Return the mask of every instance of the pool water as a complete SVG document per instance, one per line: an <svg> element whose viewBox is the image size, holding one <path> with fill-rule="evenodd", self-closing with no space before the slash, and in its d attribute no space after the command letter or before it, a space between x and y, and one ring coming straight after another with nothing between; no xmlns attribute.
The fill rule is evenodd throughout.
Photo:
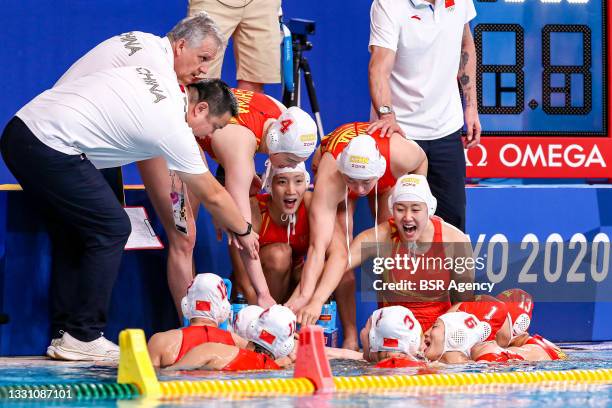
<svg viewBox="0 0 612 408"><path fill-rule="evenodd" d="M464 388L457 389L425 388L388 392L384 394L341 394L298 397L211 399L184 400L158 404L157 407L185 406L240 407L325 407L349 406L354 407L384 406L385 408L404 407L509 407L515 408L532 406L561 407L612 407L612 385L569 385L530 387L504 385L477 390ZM2 359L0 366L0 385L15 384L32 384L76 382L116 381L117 366L83 363L59 363L36 359ZM565 345L564 349L568 354L569 360L532 363L523 362L504 365L498 364L470 364L450 366L434 369L440 373L587 369L612 368L612 342L595 345ZM160 380L193 380L283 377L290 378L293 374L292 368L280 371L225 373L207 371L175 372L162 371L157 374ZM376 369L364 362L337 360L331 362L333 374L339 376L405 374L419 374L418 368L392 369ZM67 404L72 407L83 406L143 406L135 401L98 401L81 401ZM30 406L49 404L42 401L38 403L19 403Z"/></svg>

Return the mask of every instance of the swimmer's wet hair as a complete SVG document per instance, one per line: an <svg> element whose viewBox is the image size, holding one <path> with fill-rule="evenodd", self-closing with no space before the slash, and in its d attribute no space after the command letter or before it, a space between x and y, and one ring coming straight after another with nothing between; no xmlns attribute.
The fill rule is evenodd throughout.
<svg viewBox="0 0 612 408"><path fill-rule="evenodd" d="M254 343L254 351L258 353L264 354L273 359L275 359L274 355L268 350L265 348L256 343Z"/></svg>
<svg viewBox="0 0 612 408"><path fill-rule="evenodd" d="M220 116L228 112L233 116L238 116L238 104L236 99L229 86L223 81L219 79L206 79L190 85L189 84L188 89L197 91L195 92L189 92L190 101L194 104L204 101L208 103L210 114L214 116Z"/></svg>
<svg viewBox="0 0 612 408"><path fill-rule="evenodd" d="M218 47L220 47L223 43L219 28L212 18L205 12L201 12L189 17L185 18L175 25L167 35L167 36L173 43L181 39L185 39L187 43L191 48L200 46L201 42L209 36L216 41Z"/></svg>

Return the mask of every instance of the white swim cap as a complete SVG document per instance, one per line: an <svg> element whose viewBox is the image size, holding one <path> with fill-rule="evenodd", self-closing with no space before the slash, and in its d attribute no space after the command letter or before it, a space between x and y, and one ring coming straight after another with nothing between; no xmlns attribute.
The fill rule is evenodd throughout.
<svg viewBox="0 0 612 408"><path fill-rule="evenodd" d="M416 356L420 349L422 334L422 329L420 324L409 309L403 306L389 306L374 311L371 318L372 320L371 328L369 333L370 351L376 352L381 351L391 351L402 352L412 356Z"/></svg>
<svg viewBox="0 0 612 408"><path fill-rule="evenodd" d="M336 161L339 171L348 177L359 180L365 180L373 178L379 179L384 175L386 168L386 160L379 152L376 142L372 136L368 135L360 135L353 138L340 154Z"/></svg>
<svg viewBox="0 0 612 408"><path fill-rule="evenodd" d="M249 325L259 317L264 310L263 308L257 305L248 305L239 311L235 317L233 323L233 331L241 337L243 338L247 338L247 332Z"/></svg>
<svg viewBox="0 0 612 408"><path fill-rule="evenodd" d="M266 172L264 176L263 185L264 190L268 193L272 194L272 189L273 179L275 175L286 173L302 172L305 177L305 182L307 189L310 184L310 175L306 169L304 162L301 162L293 168L289 167L285 167L279 168L272 166L270 160L266 160Z"/></svg>
<svg viewBox="0 0 612 408"><path fill-rule="evenodd" d="M297 107L290 107L273 123L270 126L267 132L266 139L269 154L280 153L291 153L302 158L308 158L315 150L317 143L317 128L313 119L304 111Z"/></svg>
<svg viewBox="0 0 612 408"><path fill-rule="evenodd" d="M188 319L192 319L197 317L210 319L219 324L225 321L230 315L231 306L228 299L226 286L223 280L217 275L211 273L197 274L188 289L187 295L182 299L181 306L184 317Z"/></svg>
<svg viewBox="0 0 612 408"><path fill-rule="evenodd" d="M486 340L485 331L484 327L477 317L472 314L461 312L450 312L438 317L444 324L445 331L444 338L444 348L442 354L449 351L458 351L470 358L470 351L473 346Z"/></svg>
<svg viewBox="0 0 612 408"><path fill-rule="evenodd" d="M433 216L436 210L437 204L437 200L432 194L427 181L426 177L416 174L407 174L399 178L396 183L392 193L389 197L388 202L390 212L393 213L393 206L396 202L407 201L413 201L426 203L429 217Z"/></svg>
<svg viewBox="0 0 612 408"><path fill-rule="evenodd" d="M289 308L277 304L272 306L261 313L258 319L252 321L247 330L247 339L259 345L272 353L275 359L289 355L295 346L294 336L296 328L296 316Z"/></svg>

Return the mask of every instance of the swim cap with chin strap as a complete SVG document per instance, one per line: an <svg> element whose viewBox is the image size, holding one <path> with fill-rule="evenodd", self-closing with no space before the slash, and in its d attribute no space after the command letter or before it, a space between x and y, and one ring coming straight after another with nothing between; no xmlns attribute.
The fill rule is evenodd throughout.
<svg viewBox="0 0 612 408"><path fill-rule="evenodd" d="M239 311L234 319L232 326L234 332L238 335L243 338L247 338L247 330L251 323L257 319L265 309L257 305L248 305Z"/></svg>
<svg viewBox="0 0 612 408"><path fill-rule="evenodd" d="M529 328L532 317L533 309L533 300L531 295L522 289L515 288L502 291L496 298L506 303L511 320L512 326L512 337L515 337L527 332Z"/></svg>
<svg viewBox="0 0 612 408"><path fill-rule="evenodd" d="M353 138L338 156L336 162L338 170L347 177L358 180L377 179L375 187L375 237L377 245L377 257L379 254L378 241L378 224L377 220L378 210L378 180L385 174L387 162L384 156L380 154L375 139L369 135L360 135ZM348 226L348 186L345 186L345 206L347 209L345 212L346 242L347 245L349 268L352 264L352 258L350 250L350 242Z"/></svg>
<svg viewBox="0 0 612 408"><path fill-rule="evenodd" d="M388 201L389 211L393 214L393 205L398 202L409 201L422 202L426 204L429 217L433 216L437 207L437 200L432 194L426 178L422 175L414 174L406 174L398 179L391 195L389 196Z"/></svg>
<svg viewBox="0 0 612 408"><path fill-rule="evenodd" d="M306 169L304 162L299 163L295 168L287 167L279 168L272 166L271 161L266 159L266 170L262 182L264 190L272 196L273 192L272 186L274 177L279 174L300 172L304 174L304 181L307 189L310 185L310 175ZM295 233L295 226L297 222L296 215L295 213L289 214L283 213L280 220L284 222L288 221L287 228L287 243L290 244L290 235Z"/></svg>
<svg viewBox="0 0 612 408"><path fill-rule="evenodd" d="M389 306L374 311L371 318L372 323L369 335L370 347L370 351L375 352L384 351L401 352L413 357L417 356L421 344L422 332L421 325L410 310L403 306Z"/></svg>
<svg viewBox="0 0 612 408"><path fill-rule="evenodd" d="M226 286L224 281L217 275L211 273L197 274L188 289L187 295L181 300L181 307L184 317L190 320L194 318L205 318L214 321L218 324L222 323L229 317L231 306L228 299Z"/></svg>
<svg viewBox="0 0 612 408"><path fill-rule="evenodd" d="M486 340L484 327L477 317L471 314L463 312L450 312L437 317L444 323L444 347L440 357L445 353L451 351L455 351L460 352L465 355L469 360L470 356L470 351L473 346Z"/></svg>
<svg viewBox="0 0 612 408"><path fill-rule="evenodd" d="M353 138L338 156L337 161L337 166L340 172L350 178L360 180L365 180L374 178L379 179L384 175L386 168L386 158L380 154L375 139L369 135L360 135Z"/></svg>
<svg viewBox="0 0 612 408"><path fill-rule="evenodd" d="M295 346L294 336L296 328L296 316L289 308L276 304L263 311L257 319L251 322L247 330L247 339L259 345L269 351L273 355L275 359L289 355Z"/></svg>
<svg viewBox="0 0 612 408"><path fill-rule="evenodd" d="M284 111L277 120L270 125L266 135L266 141L269 154L282 153L290 153L302 158L307 159L315 150L317 143L317 128L313 119L304 111L297 107L291 107Z"/></svg>

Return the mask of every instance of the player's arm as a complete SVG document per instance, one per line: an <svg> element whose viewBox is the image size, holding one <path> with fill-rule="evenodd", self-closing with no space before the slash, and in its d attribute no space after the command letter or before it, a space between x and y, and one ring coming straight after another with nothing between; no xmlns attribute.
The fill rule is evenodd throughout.
<svg viewBox="0 0 612 408"><path fill-rule="evenodd" d="M451 272L451 279L458 283L473 283L475 278L474 269L474 265L475 261L471 244L468 237L462 232L449 224L445 223L443 226L443 234L445 237L445 242L449 243L449 253L454 259L454 268ZM473 300L474 296L472 289L461 292L453 290L450 293L451 303L454 303Z"/></svg>
<svg viewBox="0 0 612 408"><path fill-rule="evenodd" d="M253 156L256 149L254 138L248 129L237 125L229 125L217 131L213 140L213 148L225 170L225 184L228 192L232 196L244 218L250 222L251 218L251 209L249 193L255 172ZM271 296L264 276L259 257L253 257L246 251L240 249L240 256L251 283L257 295L257 303L265 308L276 303Z"/></svg>
<svg viewBox="0 0 612 408"><path fill-rule="evenodd" d="M209 171L202 174L193 174L177 171L177 173L183 182L185 182L191 191L200 201L221 227L238 234L244 234L248 229L248 225L232 198L226 189L225 190ZM252 258L258 259L258 243L256 234L252 233L237 238L245 252Z"/></svg>
<svg viewBox="0 0 612 408"><path fill-rule="evenodd" d="M339 348L325 347L325 353L328 359L342 359L359 360L363 360L363 353L356 351L347 349Z"/></svg>
<svg viewBox="0 0 612 408"><path fill-rule="evenodd" d="M238 287L242 290L242 293L250 304L257 304L257 293L254 288L240 256L239 250L235 246L230 246L230 254L233 270L233 275ZM261 218L258 207L257 201L255 198L251 198L251 210L253 230L259 234L261 226Z"/></svg>
<svg viewBox="0 0 612 408"><path fill-rule="evenodd" d="M419 174L427 177L428 163L427 157L424 151L416 142L402 138L392 138L390 147L392 164L392 172L395 176L400 177L405 174Z"/></svg>
<svg viewBox="0 0 612 408"><path fill-rule="evenodd" d="M249 341L243 338L235 333L231 333L231 335L234 341L236 347L240 348L241 349L246 349L246 348L249 343Z"/></svg>
<svg viewBox="0 0 612 408"><path fill-rule="evenodd" d="M369 229L359 234L352 242L350 246L351 256L351 265L349 266L347 261L347 256L342 228L337 223L334 232L334 236L328 250L329 254L328 260L325 263L323 274L311 299L308 304L297 313L297 321L302 324L315 324L320 315L322 307L338 286L344 274L354 268L358 267L367 259L376 255L375 248L366 247L362 251L362 244L365 242L374 242L375 238L375 234L374 229ZM364 254L364 250L368 252Z"/></svg>
<svg viewBox="0 0 612 408"><path fill-rule="evenodd" d="M150 358L152 363L154 367L163 367L171 363L164 361L164 354L170 350L173 345L175 338L170 332L155 333L148 341L147 346Z"/></svg>
<svg viewBox="0 0 612 408"><path fill-rule="evenodd" d="M300 281L299 288L287 303L287 306L296 311L302 308L309 301L313 294L318 280L323 270L326 252L333 237L337 208L339 201L335 190L339 189L343 190L342 179L338 180L338 175L335 161L331 155L325 155L321 160L309 213L310 241L306 260Z"/></svg>

